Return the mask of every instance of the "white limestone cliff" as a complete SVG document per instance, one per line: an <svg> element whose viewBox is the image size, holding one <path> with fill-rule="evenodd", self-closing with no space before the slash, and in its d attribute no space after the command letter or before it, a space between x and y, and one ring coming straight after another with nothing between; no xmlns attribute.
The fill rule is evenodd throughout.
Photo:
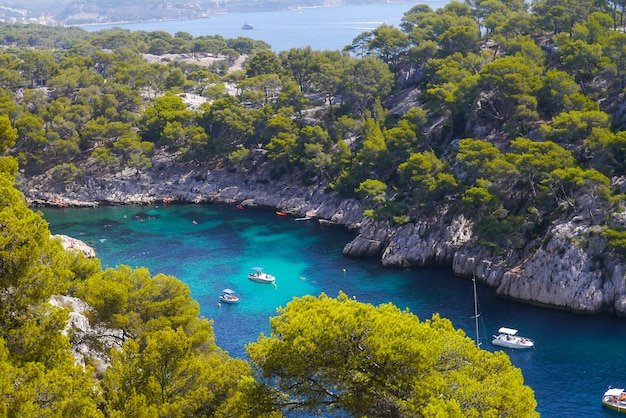
<svg viewBox="0 0 626 418"><path fill-rule="evenodd" d="M256 168L253 175L244 171L232 172L219 167L178 166L162 161L152 170L141 174L127 172L107 177L87 178L83 185L62 186L41 178L31 182L31 189L25 193L30 200L82 205L107 204L141 204L160 203L165 200L191 202L217 202L268 207L358 230L358 236L344 247L344 255L351 257L380 257L382 264L391 267L450 265L456 275L475 278L493 288L499 295L522 301L585 313L609 312L626 316L626 266L610 256L604 239L586 218L567 219L552 225L542 242L532 242L523 252L498 255L476 243L472 233L472 222L462 216L451 216L445 213L435 214L412 223L397 226L384 222L376 222L364 217L359 202L352 199L338 199L322 184L299 186L287 176L277 181L261 166Z"/></svg>

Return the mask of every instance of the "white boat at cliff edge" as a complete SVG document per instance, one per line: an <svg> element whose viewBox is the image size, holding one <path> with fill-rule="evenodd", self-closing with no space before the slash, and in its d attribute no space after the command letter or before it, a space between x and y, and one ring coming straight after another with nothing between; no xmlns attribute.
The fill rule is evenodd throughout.
<svg viewBox="0 0 626 418"><path fill-rule="evenodd" d="M499 334L493 336L492 343L493 345L516 349L534 348L534 341L526 337L518 336L517 334L518 330L506 327L502 327L498 330Z"/></svg>

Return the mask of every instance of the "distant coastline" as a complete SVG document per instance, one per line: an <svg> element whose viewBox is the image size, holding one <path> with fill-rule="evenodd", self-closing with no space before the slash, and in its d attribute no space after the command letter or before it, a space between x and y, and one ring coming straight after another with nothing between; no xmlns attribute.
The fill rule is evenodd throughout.
<svg viewBox="0 0 626 418"><path fill-rule="evenodd" d="M82 27L105 26L110 26L135 24L168 22L185 21L205 19L210 19L214 16L227 15L237 14L224 12L222 13L208 14L200 17L178 18L149 19L143 20L129 20L123 21L101 22L84 23L76 24L72 24L66 25L69 27Z"/></svg>
<svg viewBox="0 0 626 418"><path fill-rule="evenodd" d="M163 31L174 35L178 32L185 32L195 37L220 35L226 39L235 39L239 37L246 37L266 42L276 52L309 46L315 50L342 50L358 36L365 32L373 30L384 23L398 27L404 14L415 5L415 1L408 2L355 5L310 7L269 12L239 13L219 13L206 18L167 20L149 20L138 22L81 25L79 26L91 32L117 27L134 31ZM448 1L430 1L426 2L433 10L443 7ZM244 23L250 24L255 30L245 30L241 28Z"/></svg>
<svg viewBox="0 0 626 418"><path fill-rule="evenodd" d="M0 21L11 24L19 23L24 24L32 23L50 26L85 27L96 25L115 25L145 22L165 22L175 20L186 20L208 18L221 14L268 13L290 10L308 10L312 9L375 5L391 5L405 1L363 0L287 0L277 2L251 2L247 0L230 0L225 3L213 0L199 0L192 2L188 0L172 0L166 4L151 3L152 7L145 5L113 0L104 5L94 0L84 0L80 4L70 3L65 0L51 0L42 4L35 2L25 5L23 0L5 0L0 10Z"/></svg>
<svg viewBox="0 0 626 418"><path fill-rule="evenodd" d="M246 15L251 13L247 11L223 11L185 18L186 17L178 17L154 19L115 21L108 22L106 21L72 24L68 24L67 27L81 27L104 26L127 25L132 24L155 23L159 23L208 19L218 16ZM337 4L325 5L288 7L286 8L262 10L256 11L252 13L271 13L285 11L299 11L321 9L340 8L345 7L374 5L397 4L405 4L409 2L403 1L390 2L380 1L382 2L355 4Z"/></svg>

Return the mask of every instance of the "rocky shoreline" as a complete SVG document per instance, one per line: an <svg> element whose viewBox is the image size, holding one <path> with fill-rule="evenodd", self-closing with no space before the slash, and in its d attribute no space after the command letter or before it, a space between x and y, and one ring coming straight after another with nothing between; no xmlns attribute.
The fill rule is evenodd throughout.
<svg viewBox="0 0 626 418"><path fill-rule="evenodd" d="M608 256L606 241L597 232L589 219L582 216L554 223L542 241L530 243L523 254L497 255L480 245L472 234L472 222L462 216L450 216L444 213L401 226L391 225L387 222L376 222L364 217L359 202L353 199L339 200L322 184L303 187L291 178L271 179L269 170L262 165L255 167L253 172L240 171L213 166L181 165L161 161L155 163L154 169L138 174L132 169L110 176L87 177L70 185L56 184L46 177L34 178L26 181L25 197L33 204L61 206L65 207L132 204L152 204L166 202L237 204L272 208L323 222L359 230L358 236L344 247L343 254L350 257L379 257L383 265L393 267L440 265L450 266L456 275L475 278L493 288L498 295L525 302L581 313L609 313L626 316L626 265Z"/></svg>

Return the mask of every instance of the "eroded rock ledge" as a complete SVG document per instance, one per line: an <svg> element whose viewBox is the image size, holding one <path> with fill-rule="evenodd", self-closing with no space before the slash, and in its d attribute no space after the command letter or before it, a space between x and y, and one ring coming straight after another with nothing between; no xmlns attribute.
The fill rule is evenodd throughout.
<svg viewBox="0 0 626 418"><path fill-rule="evenodd" d="M78 239L65 235L53 235L52 238L54 239L58 238L65 250L75 250L81 252L88 258L92 258L96 256L95 250L84 242Z"/></svg>
<svg viewBox="0 0 626 418"><path fill-rule="evenodd" d="M493 288L498 295L526 302L584 313L610 312L619 315L626 315L626 265L607 256L606 242L587 218L566 219L553 225L543 241L531 243L523 254L496 255L478 244L472 234L472 223L461 216L451 217L441 214L400 226L393 226L386 222L375 222L363 217L359 202L355 200L340 200L327 191L327 185L297 186L288 179L270 180L269 172L258 166L253 174L196 166L179 166L157 163L154 170L137 175L132 170L114 176L85 178L81 184L61 186L45 178L32 179L25 194L31 202L67 206L91 206L99 204L148 204L175 201L195 203L214 202L269 207L359 230L358 236L344 247L344 255L352 257L379 257L384 265L392 267L449 265L458 276L473 277Z"/></svg>

